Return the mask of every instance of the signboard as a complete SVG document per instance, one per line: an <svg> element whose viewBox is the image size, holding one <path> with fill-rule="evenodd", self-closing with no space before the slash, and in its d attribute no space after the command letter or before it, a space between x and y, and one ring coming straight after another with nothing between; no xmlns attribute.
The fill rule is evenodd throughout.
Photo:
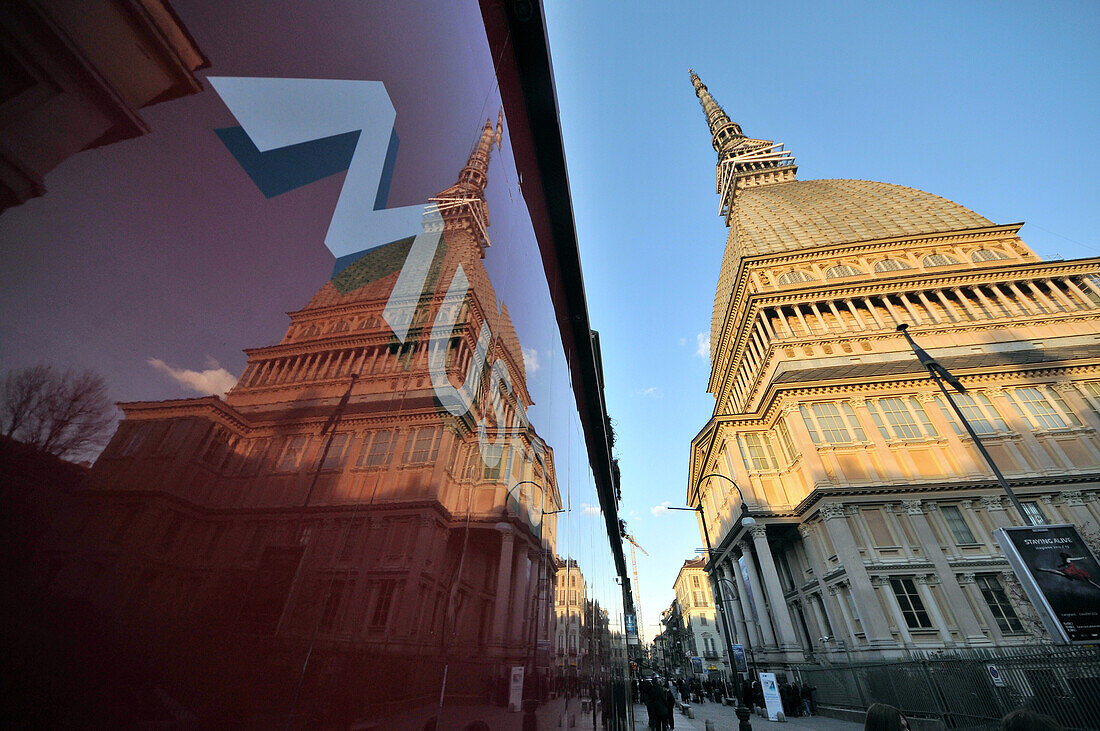
<svg viewBox="0 0 1100 731"><path fill-rule="evenodd" d="M511 670L511 676L509 690L509 709L513 712L519 712L522 708L522 699L524 676L524 666L514 666Z"/></svg>
<svg viewBox="0 0 1100 731"><path fill-rule="evenodd" d="M637 632L637 628L636 615L633 613L627 613L624 620L625 624L627 639L627 644L631 646L638 646L640 643Z"/></svg>
<svg viewBox="0 0 1100 731"><path fill-rule="evenodd" d="M747 660L744 646L740 644L731 645L734 662L735 671L740 673L747 672L748 670Z"/></svg>
<svg viewBox="0 0 1100 731"><path fill-rule="evenodd" d="M690 660L692 672L696 674L704 674L705 672L703 665L703 657L691 657Z"/></svg>
<svg viewBox="0 0 1100 731"><path fill-rule="evenodd" d="M777 721L782 711L782 703L775 673L759 673L760 682L762 689L769 720Z"/></svg>
<svg viewBox="0 0 1100 731"><path fill-rule="evenodd" d="M1060 643L1091 644L1100 641L1100 564L1072 524L1020 526L995 529L994 533L1015 573L1053 640Z"/></svg>
<svg viewBox="0 0 1100 731"><path fill-rule="evenodd" d="M1005 687L1005 682L1003 677L998 669L995 665L989 664L986 667L990 677L995 686L1000 687Z"/></svg>

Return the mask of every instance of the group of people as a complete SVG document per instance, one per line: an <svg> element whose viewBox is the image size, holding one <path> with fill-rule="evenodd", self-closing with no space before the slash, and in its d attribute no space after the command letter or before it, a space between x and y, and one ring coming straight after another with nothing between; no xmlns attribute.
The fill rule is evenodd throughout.
<svg viewBox="0 0 1100 731"><path fill-rule="evenodd" d="M1000 722L999 731L1064 731L1063 727L1052 718L1027 709L1018 709L1004 716ZM908 721L898 708L887 704L875 703L870 706L866 714L864 731L911 731Z"/></svg>
<svg viewBox="0 0 1100 731"><path fill-rule="evenodd" d="M666 683L658 680L644 680L639 686L639 692L640 700L646 707L649 718L649 728L658 731L666 731L674 728L674 715L678 698L674 695L673 688L680 689L670 681Z"/></svg>

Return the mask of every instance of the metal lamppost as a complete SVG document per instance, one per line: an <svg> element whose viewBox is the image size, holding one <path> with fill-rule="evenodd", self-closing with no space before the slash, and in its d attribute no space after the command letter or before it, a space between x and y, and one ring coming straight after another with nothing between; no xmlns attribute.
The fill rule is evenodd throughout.
<svg viewBox="0 0 1100 731"><path fill-rule="evenodd" d="M902 322L896 328L905 338L920 362L928 371L972 439L1002 488L1021 517L1025 525L1030 526L1035 525L1025 511L1005 478L996 465L993 459L944 384L944 380L960 393L965 393L966 389L957 378L915 343L908 331L908 324Z"/></svg>
<svg viewBox="0 0 1100 731"><path fill-rule="evenodd" d="M715 583L718 605L722 615L723 634L726 644L727 654L732 660L733 654L729 623L726 619L725 604L721 583ZM745 705L742 697L741 684L737 683L735 687L735 694L738 704L735 712L739 721L739 731L751 731L751 725L748 720L752 712ZM710 541L702 506L695 507L669 507L670 510L684 510L693 511L699 514L707 549L708 565L713 557L713 548ZM741 496L742 508L746 515L742 522L743 527L755 524L755 520L747 514L743 494L739 486L729 477L716 473L711 473L700 478L699 485L705 479L712 476L722 477L730 482Z"/></svg>
<svg viewBox="0 0 1100 731"><path fill-rule="evenodd" d="M759 621L748 617L745 618L746 626L746 650L749 655L749 663L752 668L752 676L756 678L757 672L755 660L754 649L747 633L747 623L751 622L759 627ZM736 588L733 582L729 579L722 577L717 577L716 581L728 583L731 588L731 593L735 593ZM727 602L738 601L736 598L731 600L726 600ZM730 661L733 662L733 657Z"/></svg>

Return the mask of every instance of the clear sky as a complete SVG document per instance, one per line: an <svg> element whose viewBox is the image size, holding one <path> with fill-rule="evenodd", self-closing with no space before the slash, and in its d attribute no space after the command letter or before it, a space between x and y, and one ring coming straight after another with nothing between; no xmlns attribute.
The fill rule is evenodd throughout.
<svg viewBox="0 0 1100 731"><path fill-rule="evenodd" d="M1042 258L1100 257L1096 124L1100 111L1100 4L1094 2L764 3L729 2L635 3L546 0L547 20L591 318L601 335L609 410L615 424L623 477L623 513L648 557L638 554L645 635L652 639L661 608L668 606L677 569L702 543L692 514L662 511L661 504L685 504L689 442L711 415L714 399L705 392L710 365L698 354L701 337L707 333L726 235L714 189L715 153L687 72L691 66L746 135L785 143L797 156L799 179L843 178L875 180L919 188L961 203L997 223L1027 222L1020 235Z"/></svg>

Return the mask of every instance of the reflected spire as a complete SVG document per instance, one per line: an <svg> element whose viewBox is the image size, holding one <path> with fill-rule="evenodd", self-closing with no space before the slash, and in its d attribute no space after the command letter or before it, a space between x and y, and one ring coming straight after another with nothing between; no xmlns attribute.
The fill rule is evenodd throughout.
<svg viewBox="0 0 1100 731"><path fill-rule="evenodd" d="M732 147L731 143L745 137L739 125L731 121L729 117L713 98L706 86L692 69L688 69L690 74L696 95L700 101L712 135L712 143L715 150L721 154L725 150Z"/></svg>
<svg viewBox="0 0 1100 731"><path fill-rule="evenodd" d="M494 144L500 150L503 128L503 113L502 108L498 113L498 118L495 130L492 124L491 119L487 118L479 139L466 164L460 174L458 182L466 192L479 196L483 194L488 181L488 167L492 148Z"/></svg>

